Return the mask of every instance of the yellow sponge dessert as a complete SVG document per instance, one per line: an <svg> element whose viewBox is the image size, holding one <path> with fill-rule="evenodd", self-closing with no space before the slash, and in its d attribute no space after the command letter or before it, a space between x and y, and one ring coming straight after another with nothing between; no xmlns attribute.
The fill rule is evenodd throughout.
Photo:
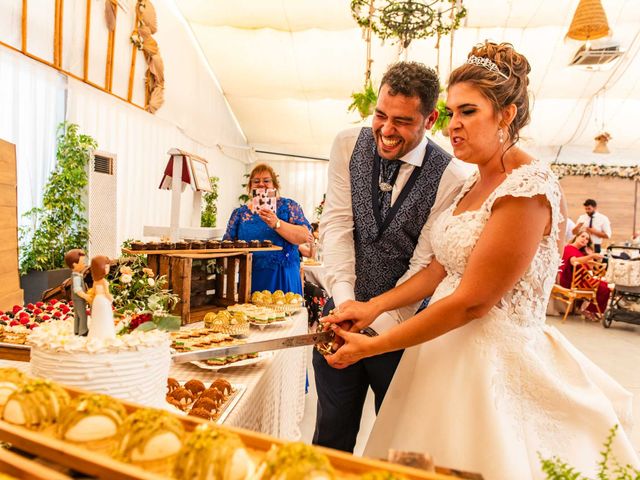
<svg viewBox="0 0 640 480"><path fill-rule="evenodd" d="M201 425L195 429L180 452L174 470L174 477L180 479L241 480L252 478L255 472L255 466L241 440L237 434L206 425Z"/></svg>
<svg viewBox="0 0 640 480"><path fill-rule="evenodd" d="M9 423L35 429L41 429L56 422L62 409L69 403L70 398L67 392L61 387L49 381L43 380L29 380L9 396L3 410L2 418Z"/></svg>
<svg viewBox="0 0 640 480"><path fill-rule="evenodd" d="M88 394L76 397L62 411L58 420L57 431L59 438L70 442L79 444L94 451L105 453L110 453L115 447L118 429L126 417L126 410L120 402L109 396L98 394Z"/></svg>
<svg viewBox="0 0 640 480"><path fill-rule="evenodd" d="M180 420L164 411L152 409L140 409L126 418L119 428L116 458L136 465L153 472L166 475L171 472L178 453L182 447L184 435L184 429Z"/></svg>
<svg viewBox="0 0 640 480"><path fill-rule="evenodd" d="M261 480L334 480L336 477L333 469L327 457L319 452L313 447L300 442L296 442L277 447L274 446L266 455L263 463L260 465L257 478Z"/></svg>

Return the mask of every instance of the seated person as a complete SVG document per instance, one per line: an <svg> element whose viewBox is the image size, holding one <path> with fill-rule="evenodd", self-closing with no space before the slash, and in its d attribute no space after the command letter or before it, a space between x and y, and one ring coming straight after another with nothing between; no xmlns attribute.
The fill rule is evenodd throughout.
<svg viewBox="0 0 640 480"><path fill-rule="evenodd" d="M559 284L566 288L571 288L574 266L581 264L590 264L602 260L603 256L599 253L595 253L589 248L590 238L588 232L582 232L575 236L573 240L564 247L562 262L559 275ZM606 282L600 281L596 297L596 300L601 313L605 312L610 294L610 290ZM594 304L590 302L587 308L583 313L584 316L593 321L598 321L599 317L598 310ZM590 287L586 284L585 287Z"/></svg>

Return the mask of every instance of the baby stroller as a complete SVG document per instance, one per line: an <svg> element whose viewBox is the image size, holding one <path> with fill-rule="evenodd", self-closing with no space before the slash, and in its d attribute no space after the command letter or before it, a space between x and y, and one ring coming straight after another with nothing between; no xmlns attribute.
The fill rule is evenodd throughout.
<svg viewBox="0 0 640 480"><path fill-rule="evenodd" d="M617 321L640 325L640 247L620 245L611 245L607 248L608 266L606 280L610 283L614 283L615 287L612 293L609 305L602 321L604 327L609 328L613 321Z"/></svg>

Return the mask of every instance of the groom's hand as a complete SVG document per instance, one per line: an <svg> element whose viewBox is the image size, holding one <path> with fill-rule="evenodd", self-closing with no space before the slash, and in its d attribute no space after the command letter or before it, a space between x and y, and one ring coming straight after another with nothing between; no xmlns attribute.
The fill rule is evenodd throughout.
<svg viewBox="0 0 640 480"><path fill-rule="evenodd" d="M334 353L344 344L344 340L340 337L336 335L332 343L332 349ZM343 330L350 331L354 324L350 321L343 321L337 325ZM323 325L323 331L331 330L334 324L335 323L324 322L329 317L325 317L320 320Z"/></svg>
<svg viewBox="0 0 640 480"><path fill-rule="evenodd" d="M338 308L331 311L329 315L320 321L331 324L339 324L343 330L357 333L366 328L376 319L379 313L371 302L360 302L352 300L344 301ZM349 329L341 324L349 320L352 324Z"/></svg>

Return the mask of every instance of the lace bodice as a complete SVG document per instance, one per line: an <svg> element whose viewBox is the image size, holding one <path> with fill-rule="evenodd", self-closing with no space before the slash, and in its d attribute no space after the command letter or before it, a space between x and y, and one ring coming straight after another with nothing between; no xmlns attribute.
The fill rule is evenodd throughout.
<svg viewBox="0 0 640 480"><path fill-rule="evenodd" d="M560 257L557 243L561 218L560 207L561 193L558 181L550 169L539 162L534 162L515 169L507 177L485 201L478 210L461 212L458 216L453 214L457 204L477 179L477 173L469 178L453 204L436 219L431 234L431 241L436 258L444 267L448 274L441 287L449 291L455 289L459 283L474 247L491 214L494 202L502 196L526 197L544 195L551 206L552 222L550 234L543 238L530 266L511 291L507 293L496 307L506 312L508 317L522 325L527 325L544 323L546 306L555 277Z"/></svg>

